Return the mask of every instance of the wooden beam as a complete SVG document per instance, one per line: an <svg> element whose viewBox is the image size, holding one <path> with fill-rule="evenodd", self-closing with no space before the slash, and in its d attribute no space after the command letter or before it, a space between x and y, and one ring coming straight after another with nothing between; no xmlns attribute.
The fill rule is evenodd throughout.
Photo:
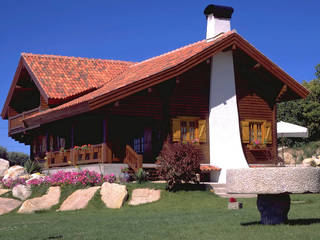
<svg viewBox="0 0 320 240"><path fill-rule="evenodd" d="M261 64L259 63L258 63L254 65L254 69L258 69L261 68Z"/></svg>
<svg viewBox="0 0 320 240"><path fill-rule="evenodd" d="M284 84L281 89L279 93L276 98L276 102L278 102L283 95L285 93L286 93L288 88L287 85Z"/></svg>

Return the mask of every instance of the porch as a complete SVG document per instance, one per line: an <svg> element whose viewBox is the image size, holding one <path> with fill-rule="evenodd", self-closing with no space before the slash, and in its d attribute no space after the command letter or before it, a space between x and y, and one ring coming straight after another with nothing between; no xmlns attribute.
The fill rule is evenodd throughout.
<svg viewBox="0 0 320 240"><path fill-rule="evenodd" d="M143 167L143 156L137 153L133 150L131 146L126 145L126 154L122 164L118 161L114 161L117 159L113 155L111 150L105 142L100 144L90 145L90 144L79 147L77 146L71 149L61 149L60 151L56 151L46 152L45 163L45 167L48 169L52 168L67 167L78 167L83 165L94 164L108 164L117 163L130 167L133 171L137 171Z"/></svg>

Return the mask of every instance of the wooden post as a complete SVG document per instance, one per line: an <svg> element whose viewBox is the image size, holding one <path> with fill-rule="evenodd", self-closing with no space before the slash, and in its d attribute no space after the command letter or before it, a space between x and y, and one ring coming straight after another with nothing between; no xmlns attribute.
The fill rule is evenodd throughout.
<svg viewBox="0 0 320 240"><path fill-rule="evenodd" d="M103 121L103 143L106 143L107 141L107 119L105 118L101 121Z"/></svg>
<svg viewBox="0 0 320 240"><path fill-rule="evenodd" d="M104 163L108 162L107 161L107 144L106 143L102 143L101 158L102 158L101 162Z"/></svg>
<svg viewBox="0 0 320 240"><path fill-rule="evenodd" d="M75 158L75 153L74 155L75 151L73 148L70 150L70 160L71 164L76 165Z"/></svg>
<svg viewBox="0 0 320 240"><path fill-rule="evenodd" d="M71 148L75 147L74 146L74 123L72 123L71 128Z"/></svg>

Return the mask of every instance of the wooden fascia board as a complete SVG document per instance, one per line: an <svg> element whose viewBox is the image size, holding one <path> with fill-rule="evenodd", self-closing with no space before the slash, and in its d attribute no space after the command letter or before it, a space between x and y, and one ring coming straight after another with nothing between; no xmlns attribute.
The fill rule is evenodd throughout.
<svg viewBox="0 0 320 240"><path fill-rule="evenodd" d="M220 41L188 59L181 63L173 67L160 72L143 79L120 88L98 97L89 101L90 107L92 110L100 107L107 104L133 94L144 89L148 88L165 81L178 76L183 73L202 62L211 57L215 54L227 48L233 44L233 38L234 34L230 34L230 35Z"/></svg>
<svg viewBox="0 0 320 240"><path fill-rule="evenodd" d="M21 56L15 73L15 74L9 90L6 100L1 113L1 117L4 119L7 119L7 113L8 107L10 102L16 85L20 76L21 71L23 66L22 59L22 57Z"/></svg>
<svg viewBox="0 0 320 240"><path fill-rule="evenodd" d="M256 49L249 43L247 41L237 34L237 36L235 39L237 46L247 54L254 59L259 63L268 71L283 82L283 83L287 85L302 98L306 98L309 93L310 92L306 89L300 84L275 64L260 52Z"/></svg>
<svg viewBox="0 0 320 240"><path fill-rule="evenodd" d="M86 112L91 111L87 102L83 102L74 106L63 109L58 110L49 112L46 114L29 118L24 120L25 123L30 127L36 125L42 124L55 121L66 118L76 115Z"/></svg>
<svg viewBox="0 0 320 240"><path fill-rule="evenodd" d="M45 92L41 85L40 85L39 81L36 76L35 76L33 72L26 61L25 60L23 56L21 57L23 64L24 62L24 65L26 69L31 77L31 78L37 87L40 93L47 103L48 105L49 101L49 97Z"/></svg>

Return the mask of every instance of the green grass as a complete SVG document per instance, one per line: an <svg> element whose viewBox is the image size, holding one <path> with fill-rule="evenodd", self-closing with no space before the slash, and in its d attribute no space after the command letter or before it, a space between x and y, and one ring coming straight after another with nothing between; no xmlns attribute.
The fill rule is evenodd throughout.
<svg viewBox="0 0 320 240"><path fill-rule="evenodd" d="M153 203L133 207L126 204L123 208L115 210L105 208L97 192L85 210L62 212L54 212L57 207L49 211L43 211L29 215L23 215L15 213L0 216L0 239L111 239L140 239L226 239L319 239L320 233L320 195L292 195L291 198L293 202L289 214L290 224L274 226L262 226L257 223L260 217L255 203L256 199L241 199L244 205L243 210L227 210L227 199L218 198L209 191L180 191L173 193L163 191L160 201ZM142 186L164 189L164 185L147 183ZM64 188L62 192L62 199L76 189ZM128 184L129 193L135 188L141 186L137 184Z"/></svg>

